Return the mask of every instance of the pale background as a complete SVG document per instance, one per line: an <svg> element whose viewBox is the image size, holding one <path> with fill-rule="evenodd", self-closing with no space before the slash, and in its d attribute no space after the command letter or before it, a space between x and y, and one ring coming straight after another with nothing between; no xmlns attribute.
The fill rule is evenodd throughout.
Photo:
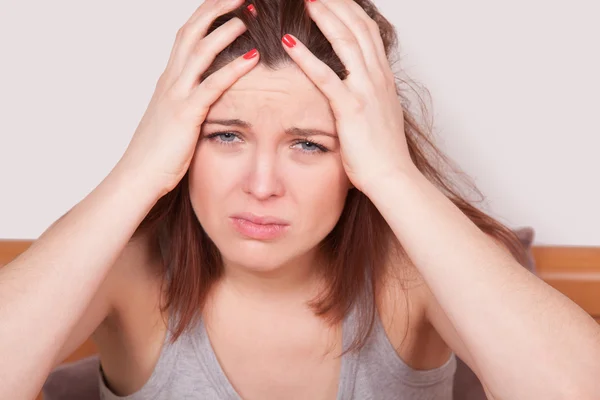
<svg viewBox="0 0 600 400"><path fill-rule="evenodd" d="M600 167L600 3L596 0L549 1L533 0L506 0L494 3L471 0L376 0L377 5L399 30L401 66L431 91L437 133L443 149L473 178L487 198L485 208L511 227L530 225L537 230L537 244L578 245L600 245L600 194L598 174ZM0 238L37 238L46 227L84 197L103 179L120 157L136 127L169 56L176 32L200 3L189 0L170 1L106 0L101 2L0 0Z"/></svg>

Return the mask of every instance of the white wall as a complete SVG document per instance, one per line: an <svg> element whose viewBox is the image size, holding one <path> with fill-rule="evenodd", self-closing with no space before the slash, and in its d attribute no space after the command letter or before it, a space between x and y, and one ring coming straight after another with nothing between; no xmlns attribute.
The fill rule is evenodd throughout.
<svg viewBox="0 0 600 400"><path fill-rule="evenodd" d="M600 245L600 194L597 175L600 170L600 26L597 22L600 6L596 0L562 2L509 0L494 3L471 0L375 0L383 12L396 25L400 36L402 64L411 76L427 86L433 96L437 134L443 148L471 175L488 199L487 208L510 226L532 225L537 231L537 244ZM64 1L60 2L1 0L0 19L0 238L36 238L46 227L91 191L110 170L123 152L146 107L156 81L165 66L176 32L200 2L188 0L173 1L107 0L100 2Z"/></svg>

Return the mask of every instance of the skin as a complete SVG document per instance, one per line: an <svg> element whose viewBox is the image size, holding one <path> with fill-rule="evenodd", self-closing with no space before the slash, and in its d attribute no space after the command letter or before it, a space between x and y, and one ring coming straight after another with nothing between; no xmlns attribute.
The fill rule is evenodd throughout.
<svg viewBox="0 0 600 400"><path fill-rule="evenodd" d="M272 275L272 279L285 279L285 275L307 274L314 262L314 248L333 228L339 219L350 184L342 165L339 142L335 128L335 122L327 100L297 66L291 65L276 72L259 65L233 85L211 108L202 129L201 136L190 170L190 198L200 223L222 253L228 272L247 270L258 275ZM251 212L258 215L270 215L290 221L290 228L283 238L273 241L246 240L233 230L227 217L238 212ZM309 137L298 134L286 134L285 130L293 127L320 130L332 136L321 134ZM211 123L211 120L239 119L250 123L252 128ZM233 132L236 136L208 137L217 132ZM323 152L315 144L303 143L310 140L326 148Z"/></svg>
<svg viewBox="0 0 600 400"><path fill-rule="evenodd" d="M203 228L215 243L224 257L225 277L213 291L205 318L215 348L224 370L238 391L249 398L267 398L290 397L289 386L277 383L264 386L264 376L278 376L282 382L294 381L301 389L297 398L335 398L339 363L327 350L330 345L338 350L341 343L339 327L329 327L309 310L306 304L317 292L319 285L319 268L327 268L318 262L317 246L335 226L343 209L345 198L351 186L343 167L334 119L326 98L295 64L274 72L260 65L238 81L212 106L202 130L198 148L190 168L190 190L192 205ZM231 214L243 211L283 218L291 222L288 233L280 239L269 241L247 239L237 234L228 220ZM301 136L286 134L285 130L292 127L324 131L330 135ZM238 119L251 123L252 127L230 126L210 121ZM210 137L218 132L232 132L238 136ZM280 367L291 360L293 367L282 374ZM328 149L324 152L314 145L302 143L308 139ZM251 333L239 331L238 326L245 326ZM239 360L253 360L246 366ZM443 352L439 356L445 361L448 355ZM256 324L256 320L265 321L264 325ZM274 349L264 354L264 348ZM270 326L274 321L278 328ZM290 340L299 346L290 345Z"/></svg>
<svg viewBox="0 0 600 400"><path fill-rule="evenodd" d="M336 395L341 361L334 356L341 348L341 330L339 326L330 326L312 312L306 304L320 289L319 271L320 263L316 246L331 230L339 218L348 190L353 190L343 168L334 121L325 98L296 66L291 65L275 72L258 66L233 85L209 111L207 121L237 118L252 123L252 129L205 122L190 170L190 195L195 212L204 229L224 255L225 273L223 279L213 288L203 315L213 348L229 380L244 399L290 398L291 391L296 398L333 399ZM94 334L100 348L104 371L113 391L121 395L132 394L145 383L154 368L166 330L156 306L160 298L159 281L152 277L152 267L159 260L147 260L148 245L142 241L137 247L129 246L130 258L146 261L130 263L131 274L149 278L136 281L128 290L139 302L124 297L116 307L119 311ZM377 301L388 336L402 358L417 370L438 367L447 361L450 351L424 318L424 302L419 289L411 291L409 306L399 287L391 285ZM268 241L245 239L236 233L228 221L229 214L245 211L285 218L290 222L290 229L284 237ZM321 135L310 137L330 151L310 154L304 151L316 152L315 147L297 142L306 138L283 133L292 126L321 130L333 136ZM240 138L223 137L207 138L212 134L223 131L235 132ZM126 276L120 276L117 286L125 286ZM410 332L403 344L402 340L406 328ZM411 326L405 325L407 312ZM223 144L226 139L235 144Z"/></svg>

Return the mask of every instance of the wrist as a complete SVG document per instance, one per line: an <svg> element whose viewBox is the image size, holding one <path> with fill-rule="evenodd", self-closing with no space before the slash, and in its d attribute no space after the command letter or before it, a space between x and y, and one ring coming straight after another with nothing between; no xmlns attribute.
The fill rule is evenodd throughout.
<svg viewBox="0 0 600 400"><path fill-rule="evenodd" d="M129 201L138 202L143 209L149 211L152 207L166 192L157 181L135 169L130 168L126 166L120 161L113 169L102 183L109 186L118 194Z"/></svg>
<svg viewBox="0 0 600 400"><path fill-rule="evenodd" d="M364 186L363 191L374 203L378 197L387 196L391 190L405 190L402 188L409 188L412 184L426 178L414 165L408 168L395 170L390 173L378 176L376 179L372 179Z"/></svg>

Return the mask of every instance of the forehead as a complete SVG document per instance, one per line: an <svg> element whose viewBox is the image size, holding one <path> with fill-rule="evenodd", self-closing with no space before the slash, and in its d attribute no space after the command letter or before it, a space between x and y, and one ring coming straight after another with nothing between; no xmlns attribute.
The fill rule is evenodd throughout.
<svg viewBox="0 0 600 400"><path fill-rule="evenodd" d="M254 124L264 122L279 123L285 125L303 125L316 127L315 123L324 128L332 128L334 124L334 118L327 98L323 95L309 78L296 65L289 65L275 71L260 64L235 82L210 108L207 119L218 118L238 118Z"/></svg>

